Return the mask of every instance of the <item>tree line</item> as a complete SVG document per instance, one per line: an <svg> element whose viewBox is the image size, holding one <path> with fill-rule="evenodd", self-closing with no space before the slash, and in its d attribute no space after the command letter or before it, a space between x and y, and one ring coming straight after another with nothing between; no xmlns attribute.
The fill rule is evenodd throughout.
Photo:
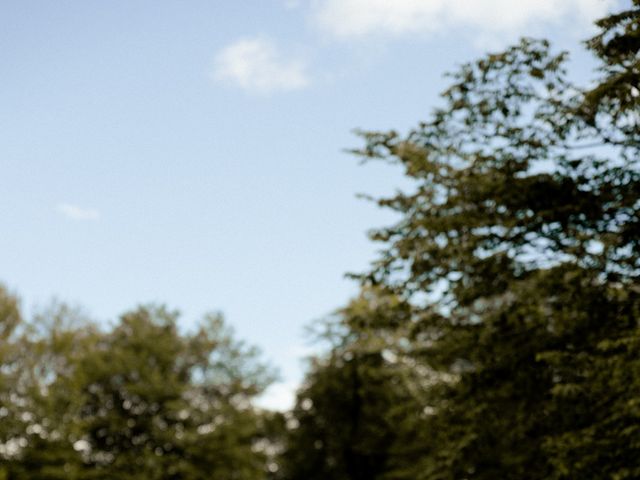
<svg viewBox="0 0 640 480"><path fill-rule="evenodd" d="M440 106L410 132L360 132L364 145L352 153L366 160L391 162L402 168L413 187L375 202L397 213L397 223L370 233L382 252L369 271L354 276L361 284L360 294L315 330L330 345L325 354L312 358L293 410L282 413L259 410L253 401L275 377L255 349L236 339L219 315L207 315L192 333L178 330L178 313L156 306L141 307L125 314L110 328L96 326L61 304L26 321L14 294L0 289L0 479L204 479L353 480L640 479L640 0L632 0L627 8L597 21L599 33L584 43L599 61L596 76L579 85L569 79L566 53L556 53L547 41L530 39L461 67L452 77Z"/></svg>

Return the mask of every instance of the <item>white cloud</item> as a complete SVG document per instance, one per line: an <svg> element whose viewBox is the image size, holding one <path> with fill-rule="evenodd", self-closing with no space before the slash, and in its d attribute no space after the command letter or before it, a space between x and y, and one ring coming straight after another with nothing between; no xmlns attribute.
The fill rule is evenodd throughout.
<svg viewBox="0 0 640 480"><path fill-rule="evenodd" d="M95 209L79 207L79 206L66 203L59 203L56 208L57 212L61 214L70 219L78 221L94 221L100 219L100 212Z"/></svg>
<svg viewBox="0 0 640 480"><path fill-rule="evenodd" d="M213 76L215 80L234 85L247 90L265 93L277 91L284 91L300 89L306 87L310 82L305 63L296 59L285 59L272 41L264 38L252 38L239 40L220 51L216 58Z"/></svg>
<svg viewBox="0 0 640 480"><path fill-rule="evenodd" d="M489 36L520 33L541 25L570 21L572 28L588 28L593 20L605 14L616 0L320 0L313 16L315 21L326 31L335 36L345 38L354 38L375 35L429 34L453 27L467 27Z"/></svg>

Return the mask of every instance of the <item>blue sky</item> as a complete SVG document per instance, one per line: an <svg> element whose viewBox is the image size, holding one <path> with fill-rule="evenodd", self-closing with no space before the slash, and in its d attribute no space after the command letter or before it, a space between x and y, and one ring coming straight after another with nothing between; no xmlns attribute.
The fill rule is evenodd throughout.
<svg viewBox="0 0 640 480"><path fill-rule="evenodd" d="M522 35L551 37L558 48L573 51L572 73L587 79L593 64L577 43L591 33L591 21L617 5L615 0L263 0L228 2L208 0L17 0L0 2L0 223L0 280L21 295L26 311L56 298L83 306L92 317L105 322L139 303L161 302L180 309L187 327L208 310L221 310L242 338L259 345L281 372L282 382L271 390L264 404L285 407L302 373L301 357L308 351L302 326L333 311L356 292L356 285L343 277L346 271L363 271L375 256L376 247L366 239L366 230L391 222L394 217L355 197L356 193L384 194L402 186L400 173L385 165L363 165L342 150L360 145L353 128L405 130L427 116L447 82L441 74L489 49L499 49Z"/></svg>

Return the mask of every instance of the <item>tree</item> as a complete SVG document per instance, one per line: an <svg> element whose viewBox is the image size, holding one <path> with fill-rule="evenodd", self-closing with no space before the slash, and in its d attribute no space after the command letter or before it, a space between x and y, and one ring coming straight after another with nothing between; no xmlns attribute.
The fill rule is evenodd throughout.
<svg viewBox="0 0 640 480"><path fill-rule="evenodd" d="M54 304L30 321L21 321L10 344L16 352L13 361L14 376L11 381L8 403L11 418L19 420L20 426L5 443L5 464L8 470L8 478L17 480L34 478L51 479L69 479L80 478L81 457L73 447L76 423L74 405L78 391L64 379L72 372L76 359L86 351L97 333L92 324L86 322L79 312L61 304Z"/></svg>
<svg viewBox="0 0 640 480"><path fill-rule="evenodd" d="M397 423L403 419L413 398L408 389L418 374L407 364L406 339L399 335L400 329L393 331L389 328L390 324L397 326L410 320L411 308L396 296L381 289L371 288L365 290L325 326L322 337L331 343L330 352L326 355L312 359L310 372L298 394L296 405L289 418L290 428L287 445L282 460L283 478L294 480L333 479L354 479L371 480L385 478L407 449L396 451ZM413 410L421 408L413 402Z"/></svg>
<svg viewBox="0 0 640 480"><path fill-rule="evenodd" d="M18 299L7 290L4 286L0 284L0 460L0 479L4 480L8 472L3 465L11 456L14 443L17 442L23 426L15 409L12 395L16 395L15 388L19 374L19 368L17 360L19 355L19 351L16 340L16 333L22 322L22 317L20 313Z"/></svg>
<svg viewBox="0 0 640 480"><path fill-rule="evenodd" d="M260 361L258 351L237 340L218 314L207 315L194 332L183 334L178 331L178 314L163 307L141 307L122 316L115 326L103 331L64 305L55 305L28 322L21 323L16 299L8 295L0 299L1 326L13 325L9 343L2 343L2 381L0 395L2 414L13 421L0 424L0 454L5 477L12 480L49 479L201 479L218 478L248 480L265 478L270 455L263 448L270 440L262 412L253 407L252 401L273 379L272 371Z"/></svg>
<svg viewBox="0 0 640 480"><path fill-rule="evenodd" d="M408 478L445 479L497 479L584 478L602 471L602 478L634 478L638 476L637 382L638 282L640 271L640 174L638 170L638 1L631 10L598 22L604 31L588 43L602 59L603 76L595 88L581 89L568 82L565 70L566 54L553 55L547 42L525 39L519 45L462 67L444 95L445 104L405 137L397 133L363 132L365 146L355 152L366 159L382 159L402 165L416 188L378 201L379 205L395 210L402 218L393 226L374 232L373 239L387 246L372 272L361 277L365 284L384 285L415 306L414 322L410 325L418 364L439 373L424 395L430 399L429 435L421 434L425 425L404 421L402 436L421 442L422 457L403 471Z"/></svg>
<svg viewBox="0 0 640 480"><path fill-rule="evenodd" d="M96 350L84 357L74 380L81 386L82 398L80 408L85 464L91 468L91 478L111 478L180 479L229 478L248 479L261 478L265 470L264 459L252 449L259 438L258 417L251 404L251 399L270 383L271 374L256 358L257 352L235 341L218 316L208 316L195 335L183 337L177 333L177 314L162 308L139 308L122 316L120 324L98 344Z"/></svg>
<svg viewBox="0 0 640 480"><path fill-rule="evenodd" d="M601 61L602 76L595 87L587 91L581 106L581 112L586 121L601 131L607 142L618 145L626 145L635 150L640 142L640 120L637 114L640 103L640 59L638 55L640 48L640 1L632 0L628 9L608 16L596 22L602 32L587 42L587 46Z"/></svg>
<svg viewBox="0 0 640 480"><path fill-rule="evenodd" d="M586 44L601 61L601 76L595 87L586 91L580 105L579 116L600 135L604 143L619 153L611 158L612 168L627 175L619 175L618 207L609 214L616 222L607 229L609 241L603 248L618 251L614 259L617 274L603 281L598 277L597 289L582 288L578 293L584 297L586 307L581 316L592 319L588 340L582 347L567 351L552 351L542 356L562 378L552 390L557 409L570 419L563 424L562 432L548 438L545 445L554 466L555 478L587 477L596 471L601 478L637 478L640 474L640 428L638 402L640 391L640 367L637 354L640 343L640 287L638 283L640 231L640 191L637 171L640 143L640 1L634 0L627 10L607 16L596 23L602 31ZM566 301L575 301L576 294Z"/></svg>

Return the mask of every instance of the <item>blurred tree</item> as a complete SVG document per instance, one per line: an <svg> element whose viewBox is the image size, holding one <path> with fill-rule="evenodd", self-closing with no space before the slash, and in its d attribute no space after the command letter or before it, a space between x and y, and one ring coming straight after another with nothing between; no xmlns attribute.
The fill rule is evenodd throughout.
<svg viewBox="0 0 640 480"><path fill-rule="evenodd" d="M3 342L3 375L2 414L15 422L2 423L0 449L4 475L10 480L55 479L205 479L215 478L249 480L266 478L271 438L264 424L263 413L253 408L252 401L271 381L273 374L259 359L259 352L234 339L233 334L218 315L208 315L194 333L179 334L176 314L161 307L143 307L122 316L119 323L107 331L101 331L65 305L56 305L25 324L11 342ZM6 294L2 299L2 325L18 325L20 319L16 300Z"/></svg>
<svg viewBox="0 0 640 480"><path fill-rule="evenodd" d="M366 144L356 154L401 164L416 188L377 202L401 214L399 223L373 233L372 238L387 245L371 273L362 277L364 284L385 285L416 307L410 337L417 346L416 363L439 372L425 393L431 413L427 435L421 422L400 422L399 438L423 444L420 459L397 470L391 478L459 479L637 478L640 440L636 400L640 395L637 366L638 324L638 279L640 272L640 174L638 170L638 1L631 10L598 22L604 32L588 43L601 56L604 75L597 86L584 91L567 81L564 54L552 55L547 42L525 39L517 46L463 66L444 95L446 105L404 137L396 133L363 132Z"/></svg>
<svg viewBox="0 0 640 480"><path fill-rule="evenodd" d="M288 446L283 456L284 479L363 479L371 480L384 478L401 452L395 452L397 433L397 423L407 412L407 407L413 401L409 388L417 375L406 350L409 346L400 326L410 321L411 309L393 294L375 288L368 288L346 308L339 312L337 318L325 325L326 329L321 335L333 345L328 356L312 359L310 371L299 393L296 405L290 416ZM415 401L413 407L422 412Z"/></svg>
<svg viewBox="0 0 640 480"><path fill-rule="evenodd" d="M198 479L213 478L255 479L264 476L265 458L255 448L259 435L258 415L251 406L251 399L265 388L271 379L271 374L257 359L257 352L235 341L219 316L210 315L194 335L182 336L177 333L177 314L164 308L139 308L123 316L118 326L98 344L96 349L83 359L75 380L81 387L83 401L80 410L85 462L92 467L92 478Z"/></svg>
<svg viewBox="0 0 640 480"><path fill-rule="evenodd" d="M0 284L0 479L4 480L8 474L5 464L11 458L19 440L23 427L20 417L15 408L14 403L20 368L18 363L19 349L16 341L17 331L21 325L22 319L19 309L18 299L8 291L6 287Z"/></svg>
<svg viewBox="0 0 640 480"><path fill-rule="evenodd" d="M371 272L362 276L362 293L325 326L331 345L328 355L314 359L293 411L284 415L256 410L251 403L273 377L254 350L237 341L218 315L207 315L196 332L184 334L177 327L178 314L161 307L142 307L123 315L115 327L102 331L62 304L52 307L30 322L22 319L17 298L0 286L0 480L69 479L151 479L396 480L640 478L640 171L640 0L632 0L629 8L598 21L601 32L586 43L601 62L595 85L582 89L569 82L565 73L566 54L553 55L547 42L525 39L518 45L461 67L443 96L445 104L405 137L393 132L363 132L365 146L355 153L400 164L416 188L377 201L399 213L400 221L371 235L386 247Z"/></svg>
<svg viewBox="0 0 640 480"><path fill-rule="evenodd" d="M629 7L623 11L609 15L596 23L602 31L586 43L589 48L601 62L600 70L602 75L595 86L587 91L581 106L582 113L587 122L599 130L608 143L636 147L640 142L640 119L637 114L640 107L640 58L637 54L640 50L640 1L631 0Z"/></svg>
<svg viewBox="0 0 640 480"><path fill-rule="evenodd" d="M20 433L10 441L13 452L8 463L10 472L9 478L22 479L40 478L47 479L69 479L80 478L81 457L73 448L73 440L76 435L77 420L75 404L78 397L78 390L69 384L66 379L72 372L78 357L86 352L97 332L94 327L83 318L80 313L62 304L55 304L28 322L23 322L19 334L14 341L14 345L19 353L15 357L17 376L13 379L11 401L12 415L21 421Z"/></svg>

